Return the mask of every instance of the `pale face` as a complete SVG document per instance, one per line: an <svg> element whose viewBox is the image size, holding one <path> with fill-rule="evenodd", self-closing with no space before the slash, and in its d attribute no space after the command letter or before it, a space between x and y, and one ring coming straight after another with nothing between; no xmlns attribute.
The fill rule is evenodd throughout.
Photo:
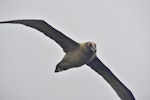
<svg viewBox="0 0 150 100"><path fill-rule="evenodd" d="M96 52L96 44L93 42L87 42L86 45L91 51Z"/></svg>

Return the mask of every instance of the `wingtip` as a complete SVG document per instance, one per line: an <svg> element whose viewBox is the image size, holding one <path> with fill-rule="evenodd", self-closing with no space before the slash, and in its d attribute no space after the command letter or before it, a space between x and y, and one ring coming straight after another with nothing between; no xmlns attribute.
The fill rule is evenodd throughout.
<svg viewBox="0 0 150 100"><path fill-rule="evenodd" d="M4 22L0 22L0 24L7 23L3 21Z"/></svg>
<svg viewBox="0 0 150 100"><path fill-rule="evenodd" d="M7 23L13 23L13 21L4 21L0 22L0 24Z"/></svg>

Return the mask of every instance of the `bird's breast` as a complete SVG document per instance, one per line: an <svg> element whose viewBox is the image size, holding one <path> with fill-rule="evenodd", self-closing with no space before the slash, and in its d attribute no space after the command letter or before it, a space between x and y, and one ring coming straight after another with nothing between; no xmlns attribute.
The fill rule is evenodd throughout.
<svg viewBox="0 0 150 100"><path fill-rule="evenodd" d="M72 51L74 52L69 52L66 54L66 58L67 60L70 64L71 65L73 66L71 67L78 67L88 63L89 62L95 57L96 53L92 52L94 53L87 53L79 49L77 50Z"/></svg>

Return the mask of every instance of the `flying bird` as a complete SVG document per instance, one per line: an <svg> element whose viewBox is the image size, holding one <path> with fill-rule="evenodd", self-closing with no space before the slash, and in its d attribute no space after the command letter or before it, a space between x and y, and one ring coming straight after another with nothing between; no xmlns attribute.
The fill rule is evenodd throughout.
<svg viewBox="0 0 150 100"><path fill-rule="evenodd" d="M43 33L47 36L52 39L56 42L62 47L64 52L66 53L62 60L56 65L55 73L56 72L58 72L66 70L72 68L79 67L85 64L86 64L100 75L108 82L118 95L122 100L135 100L135 99L132 93L117 77L101 62L96 55L96 44L93 42L91 42L79 43L71 39L65 35L61 32L51 26L46 22L43 20L28 19L26 20L15 20L0 22L1 23L5 23L22 24L31 27L38 30Z"/></svg>

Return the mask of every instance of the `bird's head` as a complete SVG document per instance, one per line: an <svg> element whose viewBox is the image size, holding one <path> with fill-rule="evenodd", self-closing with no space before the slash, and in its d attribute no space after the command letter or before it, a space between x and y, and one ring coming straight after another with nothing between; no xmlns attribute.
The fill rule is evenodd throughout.
<svg viewBox="0 0 150 100"><path fill-rule="evenodd" d="M93 42L86 42L86 46L90 52L93 51L91 52L96 52L96 44Z"/></svg>

